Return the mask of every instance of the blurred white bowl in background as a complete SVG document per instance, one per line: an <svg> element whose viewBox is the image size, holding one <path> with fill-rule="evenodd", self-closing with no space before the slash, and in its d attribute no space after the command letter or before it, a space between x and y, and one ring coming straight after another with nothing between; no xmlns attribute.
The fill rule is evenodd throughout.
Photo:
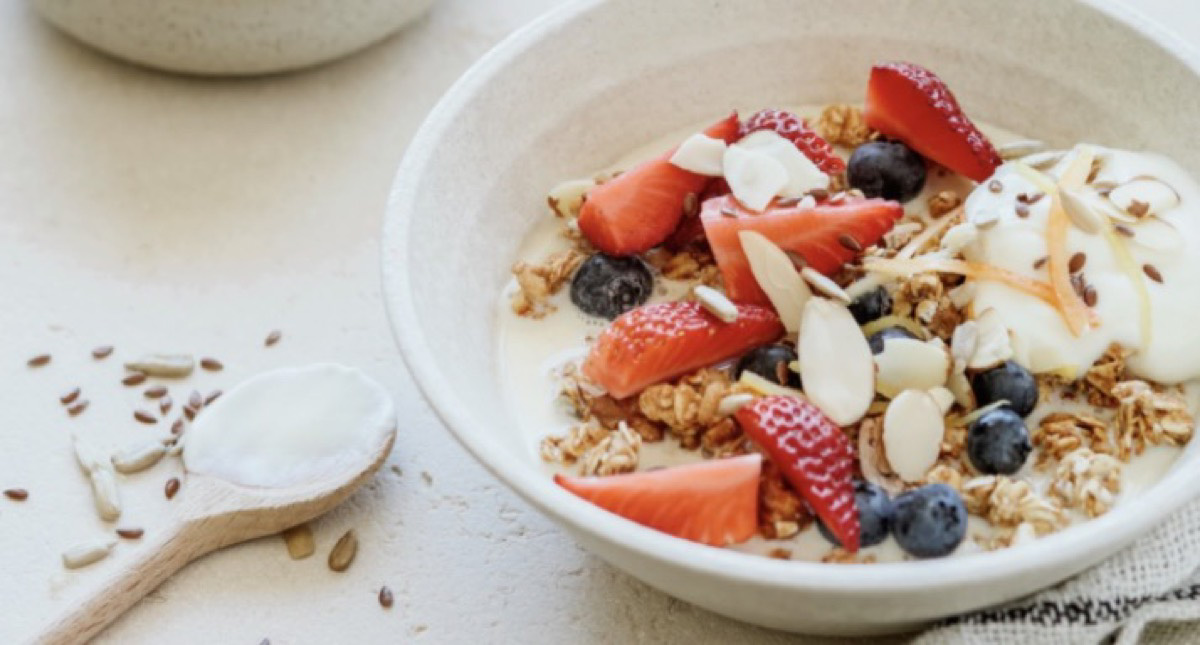
<svg viewBox="0 0 1200 645"><path fill-rule="evenodd" d="M248 75L284 71L310 66L350 54L384 38L419 17L434 0L86 0L32 0L35 7L45 19L81 41L121 59L170 71L211 75Z"/></svg>

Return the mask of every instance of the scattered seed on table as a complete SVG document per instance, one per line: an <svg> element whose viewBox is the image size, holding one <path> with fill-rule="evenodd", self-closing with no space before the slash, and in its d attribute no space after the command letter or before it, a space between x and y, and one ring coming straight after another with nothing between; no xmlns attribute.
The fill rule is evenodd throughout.
<svg viewBox="0 0 1200 645"><path fill-rule="evenodd" d="M115 543L109 540L108 542L102 542L86 543L74 546L62 554L63 563L66 568L73 569L89 565L102 559L109 555Z"/></svg>
<svg viewBox="0 0 1200 645"><path fill-rule="evenodd" d="M144 373L150 376L166 378L179 378L188 376L192 373L195 363L194 359L191 355L183 354L151 354L134 361L126 362L125 367L130 370Z"/></svg>
<svg viewBox="0 0 1200 645"><path fill-rule="evenodd" d="M132 416L139 422L147 424L153 424L157 423L157 418L152 413L142 410L135 410Z"/></svg>
<svg viewBox="0 0 1200 645"><path fill-rule="evenodd" d="M223 369L223 364L218 360L210 357L206 357L200 359L200 366L204 369L210 371L219 371Z"/></svg>
<svg viewBox="0 0 1200 645"><path fill-rule="evenodd" d="M140 385L146 381L148 377L145 373L139 372L135 372L128 375L122 379L122 384L131 387Z"/></svg>
<svg viewBox="0 0 1200 645"><path fill-rule="evenodd" d="M68 414L73 417L78 415L84 411L89 405L89 401L85 399L79 400L70 405L67 409Z"/></svg>
<svg viewBox="0 0 1200 645"><path fill-rule="evenodd" d="M178 492L181 486L181 482L178 478L172 477L165 483L164 491L165 495L168 500L172 499Z"/></svg>
<svg viewBox="0 0 1200 645"><path fill-rule="evenodd" d="M27 362L28 367L39 367L47 365L51 360L51 354L40 354L31 358Z"/></svg>
<svg viewBox="0 0 1200 645"><path fill-rule="evenodd" d="M185 421L181 418L173 423L171 427L170 431L172 435L178 435L182 434L185 425Z"/></svg>
<svg viewBox="0 0 1200 645"><path fill-rule="evenodd" d="M204 404L204 399L200 392L193 390L189 395L187 405L196 410L200 409Z"/></svg>
<svg viewBox="0 0 1200 645"><path fill-rule="evenodd" d="M390 609L393 605L394 599L392 591L385 585L380 588L378 596L378 600L381 606L386 609Z"/></svg>
<svg viewBox="0 0 1200 645"><path fill-rule="evenodd" d="M112 354L114 349L110 344L96 347L92 351L92 355L94 359L100 360L106 358Z"/></svg>
<svg viewBox="0 0 1200 645"><path fill-rule="evenodd" d="M79 396L82 390L78 387L74 387L63 394L58 398L63 405L69 405L75 401Z"/></svg>
<svg viewBox="0 0 1200 645"><path fill-rule="evenodd" d="M15 501L24 501L28 498L29 494L26 489L16 488L3 490L3 494L8 498Z"/></svg>
<svg viewBox="0 0 1200 645"><path fill-rule="evenodd" d="M351 529L341 536L332 549L328 558L328 565L331 570L338 572L343 572L349 567L355 557L357 549L357 539L353 529Z"/></svg>
<svg viewBox="0 0 1200 645"><path fill-rule="evenodd" d="M315 551L315 544L311 527L306 523L304 523L284 530L281 534L290 557L294 560L298 560L306 558L312 555Z"/></svg>
<svg viewBox="0 0 1200 645"><path fill-rule="evenodd" d="M263 344L268 347L275 345L281 339L282 335L281 330L272 330L267 336Z"/></svg>
<svg viewBox="0 0 1200 645"><path fill-rule="evenodd" d="M211 392L205 397L204 402L206 406L212 403L221 396L222 392L219 388Z"/></svg>
<svg viewBox="0 0 1200 645"><path fill-rule="evenodd" d="M115 532L119 537L132 540L141 538L144 534L144 530L140 528L118 528Z"/></svg>
<svg viewBox="0 0 1200 645"><path fill-rule="evenodd" d="M157 385L146 389L143 393L146 398L156 399L164 396L168 394L168 390L167 386Z"/></svg>
<svg viewBox="0 0 1200 645"><path fill-rule="evenodd" d="M161 413L165 415L169 412L173 404L173 400L170 396L166 396L159 400L159 408Z"/></svg>

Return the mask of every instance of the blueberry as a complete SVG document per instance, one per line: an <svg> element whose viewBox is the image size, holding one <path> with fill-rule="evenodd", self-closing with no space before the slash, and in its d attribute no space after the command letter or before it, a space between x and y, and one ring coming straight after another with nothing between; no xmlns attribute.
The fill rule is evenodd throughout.
<svg viewBox="0 0 1200 645"><path fill-rule="evenodd" d="M735 370L735 378L740 376L744 371L749 371L775 383L801 389L801 381L799 375L787 367L791 362L797 360L797 353L790 346L777 344L758 347L743 355L736 365Z"/></svg>
<svg viewBox="0 0 1200 645"><path fill-rule="evenodd" d="M979 407L1000 400L1007 400L1014 411L1022 417L1027 416L1036 406L1039 396L1037 384L1032 374L1016 362L1010 360L999 366L977 374L970 381Z"/></svg>
<svg viewBox="0 0 1200 645"><path fill-rule="evenodd" d="M884 349L884 344L887 339L901 338L916 339L917 337L911 332L903 327L894 326L885 328L871 335L868 339L869 346L873 354L880 354Z"/></svg>
<svg viewBox="0 0 1200 645"><path fill-rule="evenodd" d="M886 539L891 529L894 512L894 505L886 492L879 486L864 480L855 480L854 485L856 505L858 509L861 529L860 538L860 546L865 547L876 545ZM840 542L818 518L817 526L821 534L834 545L841 546Z"/></svg>
<svg viewBox="0 0 1200 645"><path fill-rule="evenodd" d="M868 197L877 197L904 202L916 197L921 191L926 179L926 166L922 156L901 142L876 141L861 145L853 153L848 164L848 180L851 187L859 189Z"/></svg>
<svg viewBox="0 0 1200 645"><path fill-rule="evenodd" d="M570 292L571 301L585 313L612 319L646 302L653 290L653 276L644 262L636 257L619 257L596 253L583 262L573 277Z"/></svg>
<svg viewBox="0 0 1200 645"><path fill-rule="evenodd" d="M971 463L981 472L987 474L1013 474L1023 466L1032 449L1029 433L1021 416L1005 405L985 413L970 425L967 435L966 447Z"/></svg>
<svg viewBox="0 0 1200 645"><path fill-rule="evenodd" d="M859 325L863 325L890 313L892 306L892 300L888 292L884 287L880 286L876 289L861 296L853 301L849 306L850 311Z"/></svg>
<svg viewBox="0 0 1200 645"><path fill-rule="evenodd" d="M899 495L894 502L893 534L902 549L913 556L924 558L945 556L955 550L965 537L967 526L967 511L959 494L951 487L942 483L934 483Z"/></svg>

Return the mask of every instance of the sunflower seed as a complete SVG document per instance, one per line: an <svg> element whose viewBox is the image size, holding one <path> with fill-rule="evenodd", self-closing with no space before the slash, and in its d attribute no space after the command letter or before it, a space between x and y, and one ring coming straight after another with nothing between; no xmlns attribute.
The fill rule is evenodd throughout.
<svg viewBox="0 0 1200 645"><path fill-rule="evenodd" d="M285 530L281 533L290 557L294 560L298 560L306 558L312 555L315 551L315 545L311 528L307 523L304 523Z"/></svg>
<svg viewBox="0 0 1200 645"><path fill-rule="evenodd" d="M131 387L140 385L145 382L148 378L146 374L139 372L135 372L128 375L122 379L122 384Z"/></svg>
<svg viewBox="0 0 1200 645"><path fill-rule="evenodd" d="M275 345L281 339L282 335L281 330L272 330L267 336L263 344L268 347Z"/></svg>
<svg viewBox="0 0 1200 645"><path fill-rule="evenodd" d="M181 487L181 483L179 479L174 476L166 481L164 488L165 497L169 500L173 498L177 494Z"/></svg>
<svg viewBox="0 0 1200 645"><path fill-rule="evenodd" d="M110 541L79 544L70 548L62 554L63 565L69 569L80 568L94 563L108 556L115 545L115 541Z"/></svg>
<svg viewBox="0 0 1200 645"><path fill-rule="evenodd" d="M149 354L139 359L125 364L126 369L133 371L140 372L152 377L175 378L184 377L190 375L194 368L195 361L191 355L181 354Z"/></svg>
<svg viewBox="0 0 1200 645"><path fill-rule="evenodd" d="M393 605L394 601L393 593L388 586L382 586L379 591L378 596L378 600L381 606L386 609L390 609Z"/></svg>
<svg viewBox="0 0 1200 645"><path fill-rule="evenodd" d="M51 360L51 354L40 354L31 358L27 362L28 367L39 367L47 365Z"/></svg>
<svg viewBox="0 0 1200 645"><path fill-rule="evenodd" d="M1144 272L1148 277L1156 282L1161 283L1163 282L1163 277L1157 268L1149 263L1142 266Z"/></svg>
<svg viewBox="0 0 1200 645"><path fill-rule="evenodd" d="M2 493L8 498L15 501L24 501L28 498L29 494L27 490L19 488L5 489Z"/></svg>
<svg viewBox="0 0 1200 645"><path fill-rule="evenodd" d="M133 412L133 417L138 421L145 424L156 424L158 420L152 413L142 410L137 410Z"/></svg>
<svg viewBox="0 0 1200 645"><path fill-rule="evenodd" d="M100 360L106 358L112 354L114 349L110 344L96 347L92 351L92 355L94 359Z"/></svg>
<svg viewBox="0 0 1200 645"><path fill-rule="evenodd" d="M218 360L213 358L205 357L200 360L200 366L204 369L210 371L219 371L223 369L223 364Z"/></svg>
<svg viewBox="0 0 1200 645"><path fill-rule="evenodd" d="M149 441L134 447L123 450L113 455L111 459L114 469L123 474L130 474L142 471L158 463L166 453L166 449L160 441Z"/></svg>
<svg viewBox="0 0 1200 645"><path fill-rule="evenodd" d="M113 521L119 518L122 510L120 497L114 472L110 467L100 467L90 470L90 476L95 507L101 519L107 521Z"/></svg>
<svg viewBox="0 0 1200 645"><path fill-rule="evenodd" d="M357 548L357 538L352 528L341 536L334 546L329 555L328 560L328 565L331 570L339 572L343 572L348 568L356 556Z"/></svg>
<svg viewBox="0 0 1200 645"><path fill-rule="evenodd" d="M160 398L168 394L168 388L161 385L156 385L145 390L143 394L147 398L155 399Z"/></svg>
<svg viewBox="0 0 1200 645"><path fill-rule="evenodd" d="M83 400L79 400L70 405L67 409L68 414L71 416L76 416L83 412L88 407L89 401L85 399Z"/></svg>
<svg viewBox="0 0 1200 645"><path fill-rule="evenodd" d="M119 528L114 531L119 537L132 540L139 539L144 535L144 530L140 528Z"/></svg>
<svg viewBox="0 0 1200 645"><path fill-rule="evenodd" d="M71 405L79 396L82 390L78 387L74 387L63 394L58 398L63 405Z"/></svg>

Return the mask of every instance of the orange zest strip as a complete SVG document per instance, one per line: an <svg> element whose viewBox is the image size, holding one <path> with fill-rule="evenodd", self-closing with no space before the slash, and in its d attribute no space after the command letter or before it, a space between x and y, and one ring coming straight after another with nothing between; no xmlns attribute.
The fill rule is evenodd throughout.
<svg viewBox="0 0 1200 645"><path fill-rule="evenodd" d="M1046 239L1048 255L1047 267L1057 304L1065 322L1073 335L1078 336L1088 329L1091 311L1075 291L1070 282L1066 244L1069 222L1068 217L1063 209L1059 192L1055 191L1051 196L1052 200L1046 227ZM1078 151L1059 179L1058 188L1072 189L1084 184L1089 173L1095 156L1089 147L1080 147Z"/></svg>

